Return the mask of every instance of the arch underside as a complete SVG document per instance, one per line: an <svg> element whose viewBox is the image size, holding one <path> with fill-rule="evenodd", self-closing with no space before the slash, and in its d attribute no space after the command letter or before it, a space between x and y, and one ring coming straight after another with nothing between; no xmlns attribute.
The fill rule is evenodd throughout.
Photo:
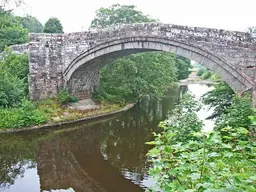
<svg viewBox="0 0 256 192"><path fill-rule="evenodd" d="M99 84L99 79L92 81L99 72L100 68L107 64L112 62L116 59L120 57L136 53L139 53L149 51L162 51L174 53L178 55L182 56L201 64L207 68L214 72L218 75L236 92L241 94L241 93L252 88L252 83L246 77L241 74L225 61L224 58L221 58L208 51L198 47L191 45L167 39L151 38L139 37L134 38L128 38L116 40L109 42L104 43L97 46L83 53L74 59L64 72L64 82L71 87L77 84L82 84L83 89L91 90L90 86L85 86L91 84Z"/></svg>

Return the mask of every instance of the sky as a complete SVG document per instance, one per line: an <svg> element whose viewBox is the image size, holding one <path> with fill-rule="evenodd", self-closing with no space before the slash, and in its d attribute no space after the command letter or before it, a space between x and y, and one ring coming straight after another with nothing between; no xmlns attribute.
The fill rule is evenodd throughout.
<svg viewBox="0 0 256 192"><path fill-rule="evenodd" d="M44 24L50 17L55 17L59 18L64 28L64 32L84 31L88 29L92 20L95 16L95 11L102 7L107 7L113 4L134 5L145 14L149 15L153 18L159 20L163 23L213 28L240 31L245 31L250 26L256 26L256 0L24 0L26 4L19 8L14 12L19 15L29 14L36 17L41 22Z"/></svg>

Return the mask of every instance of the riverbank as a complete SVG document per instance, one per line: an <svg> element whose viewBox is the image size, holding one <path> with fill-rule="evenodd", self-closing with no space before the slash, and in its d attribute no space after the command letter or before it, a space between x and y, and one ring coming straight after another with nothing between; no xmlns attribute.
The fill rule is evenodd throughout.
<svg viewBox="0 0 256 192"><path fill-rule="evenodd" d="M62 126L69 125L76 123L89 122L89 121L101 119L124 112L132 108L135 104L127 104L126 106L122 106L117 104L103 103L92 108L87 108L86 110L82 110L73 106L75 106L73 103L72 105L60 106L56 103L53 103L55 102L49 104L49 101L43 101L47 103L47 104L43 103L39 104L37 108L42 108L39 110L44 110L44 108L50 110L54 110L53 111L48 118L48 121L39 125L28 126L16 128L2 128L0 129L0 133L8 133L25 131L32 130L41 129L54 128L58 128ZM81 107L86 109L86 106Z"/></svg>

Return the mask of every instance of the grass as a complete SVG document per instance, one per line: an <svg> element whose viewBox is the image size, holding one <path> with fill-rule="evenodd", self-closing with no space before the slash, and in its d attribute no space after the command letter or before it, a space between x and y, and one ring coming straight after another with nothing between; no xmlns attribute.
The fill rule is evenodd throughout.
<svg viewBox="0 0 256 192"><path fill-rule="evenodd" d="M122 109L124 106L119 104L115 104L104 102L100 104L98 109L84 110L86 111L74 109L69 108L68 105L62 105L55 99L48 99L42 101L36 102L24 101L21 107L15 108L0 108L0 129L10 129L14 128L16 129L38 125L48 124L52 124L67 121L76 120L87 117L95 116L103 114L108 113Z"/></svg>
<svg viewBox="0 0 256 192"><path fill-rule="evenodd" d="M82 111L82 110L71 109L66 107L62 107L60 106L53 114L52 112L51 118L49 121L49 123L53 123L65 121L77 120L82 118L100 115L103 114L108 113L119 110L123 108L123 106L116 104L105 103L101 105L99 109L94 109Z"/></svg>

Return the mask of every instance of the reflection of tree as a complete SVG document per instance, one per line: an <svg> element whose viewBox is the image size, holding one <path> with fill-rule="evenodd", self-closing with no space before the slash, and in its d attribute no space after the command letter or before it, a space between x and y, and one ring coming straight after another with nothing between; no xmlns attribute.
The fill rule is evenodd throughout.
<svg viewBox="0 0 256 192"><path fill-rule="evenodd" d="M37 164L38 172L40 179L41 189L56 189L73 187L80 191L118 191L118 187L127 186L127 190L134 189L131 191L141 191L141 189L124 177L130 178L133 182L138 183L146 176L148 167L146 159L146 154L150 147L144 143L153 139L152 132L158 130L157 126L160 120L165 119L177 100L178 90L168 92L166 97L159 100L155 100L148 97L144 98L136 107L112 119L101 122L91 125L80 125L72 128L54 132L48 131L33 132L28 134L0 135L0 188L7 187L13 184L16 178L23 175L26 169ZM110 182L119 183L114 184Z"/></svg>
<svg viewBox="0 0 256 192"><path fill-rule="evenodd" d="M46 140L54 136L51 132L41 131L32 131L28 132L7 134L0 134L0 188L6 188L14 184L15 180L19 177L23 177L26 170L36 167L35 152L38 145L42 140Z"/></svg>
<svg viewBox="0 0 256 192"><path fill-rule="evenodd" d="M182 98L182 96L188 92L188 87L186 84L185 86L181 86L179 90L179 95L178 99Z"/></svg>
<svg viewBox="0 0 256 192"><path fill-rule="evenodd" d="M169 112L174 106L177 99L178 90L174 91L169 91L166 97L159 100L148 97L144 98L137 107L118 117L108 122L108 124L102 124L102 133L109 136L102 141L102 153L114 167L117 167L122 170L126 169L127 171L131 172L136 173L137 179L143 179L143 176L147 175L147 169L146 154L150 147L144 143L153 139L152 134L153 131L158 131L157 127L160 120L162 120L166 118Z"/></svg>
<svg viewBox="0 0 256 192"><path fill-rule="evenodd" d="M1 188L7 188L11 185L13 185L15 180L18 176L23 177L24 174L26 169L35 166L30 161L26 161L22 160L23 161L18 161L15 165L14 163L16 162L12 161L4 162L1 161L2 165L1 166L0 172L1 172L0 182L1 180L0 187Z"/></svg>
<svg viewBox="0 0 256 192"><path fill-rule="evenodd" d="M106 192L87 172L80 164L76 159L81 155L87 155L93 153L97 153L98 146L93 146L94 142L96 145L98 142L95 143L95 138L91 137L94 131L95 130L89 129L82 129L72 132L65 132L57 135L53 138L49 140L42 141L39 145L36 151L36 158L37 162L38 174L40 178L40 186L41 190L62 189L72 188L78 192ZM79 136L76 138L72 137L74 136ZM87 135L82 135L85 133ZM69 134L70 138L68 136Z"/></svg>
<svg viewBox="0 0 256 192"><path fill-rule="evenodd" d="M35 143L29 139L26 139L20 135L2 135L4 134L0 135L0 188L4 188L8 187L13 184L14 184L15 179L20 176L22 177L24 174L25 170L31 168L35 167L34 152Z"/></svg>
<svg viewBox="0 0 256 192"><path fill-rule="evenodd" d="M41 190L73 188L76 192L99 192L104 191L119 192L122 187L125 188L123 192L133 191L136 192L140 192L141 188L135 185L129 180L124 178L118 169L114 167L107 161L105 161L100 152L101 137L102 130L98 125L91 126L69 131L60 132L51 139L50 140L42 141L37 148L36 156L38 172L40 179Z"/></svg>

